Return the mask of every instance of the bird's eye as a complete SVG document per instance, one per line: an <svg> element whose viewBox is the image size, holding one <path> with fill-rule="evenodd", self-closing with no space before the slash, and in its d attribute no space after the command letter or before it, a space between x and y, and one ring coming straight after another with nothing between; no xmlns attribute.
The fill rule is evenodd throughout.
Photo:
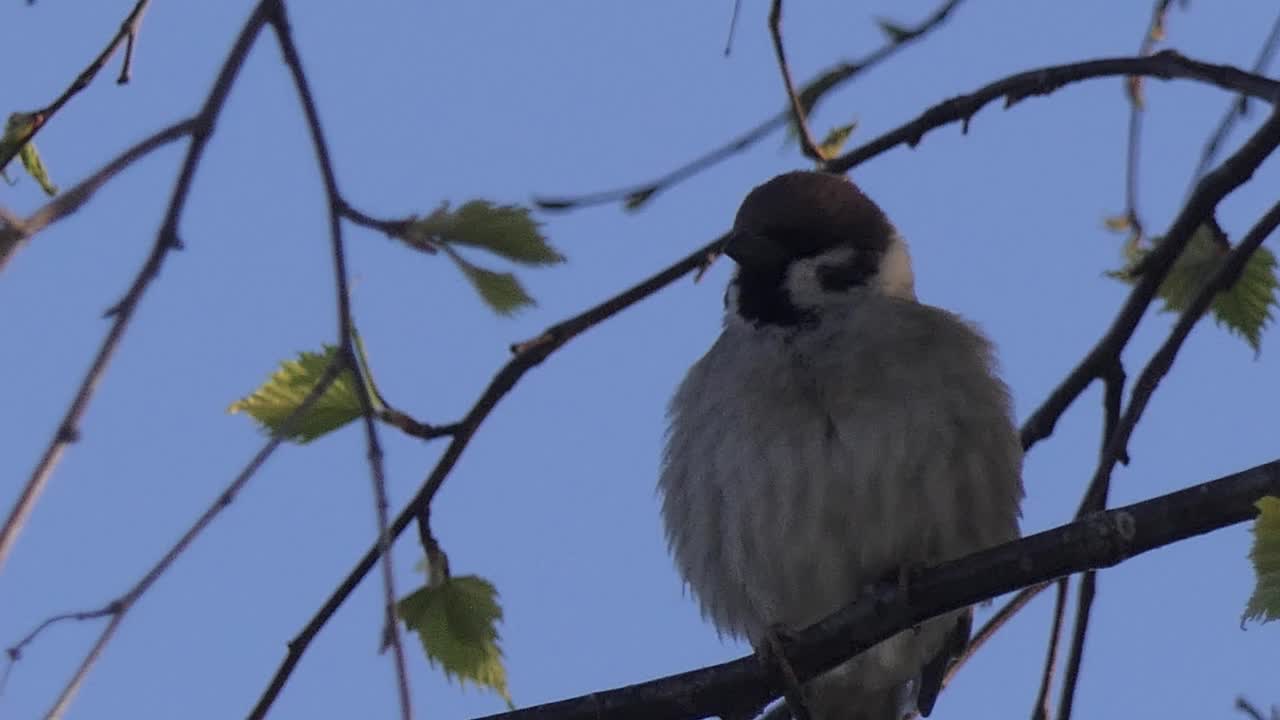
<svg viewBox="0 0 1280 720"><path fill-rule="evenodd" d="M874 251L862 250L841 261L821 264L816 269L816 276L823 290L830 292L839 292L866 285L870 279L876 275L882 254Z"/></svg>

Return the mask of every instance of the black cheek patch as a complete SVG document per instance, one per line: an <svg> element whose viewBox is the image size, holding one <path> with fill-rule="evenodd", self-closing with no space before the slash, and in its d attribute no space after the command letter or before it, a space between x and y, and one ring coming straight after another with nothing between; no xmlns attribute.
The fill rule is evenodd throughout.
<svg viewBox="0 0 1280 720"><path fill-rule="evenodd" d="M865 286L870 279L877 273L882 255L881 251L861 250L844 262L820 265L816 269L816 276L823 290L830 292L846 291L855 287Z"/></svg>

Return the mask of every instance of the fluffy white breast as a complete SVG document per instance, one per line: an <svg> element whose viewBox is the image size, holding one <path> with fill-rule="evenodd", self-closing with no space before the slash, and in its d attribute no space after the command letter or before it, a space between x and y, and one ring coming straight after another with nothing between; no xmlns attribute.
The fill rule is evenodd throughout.
<svg viewBox="0 0 1280 720"><path fill-rule="evenodd" d="M1021 454L1004 386L995 377L988 343L971 327L945 311L876 292L863 292L859 300L824 313L816 326L798 329L730 322L709 352L691 369L670 405L671 424L660 482L666 531L677 566L717 629L758 642L769 625L802 628L856 598L860 590L900 568L932 564L1016 537ZM950 623L944 618L889 640L842 667L830 680L885 688L906 682L939 644ZM880 276L897 295L910 297L910 262Z"/></svg>

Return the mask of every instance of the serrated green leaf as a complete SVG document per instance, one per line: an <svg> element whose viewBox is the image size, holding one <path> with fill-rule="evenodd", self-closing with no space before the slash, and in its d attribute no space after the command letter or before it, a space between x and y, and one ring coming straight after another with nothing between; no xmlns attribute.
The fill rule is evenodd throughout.
<svg viewBox="0 0 1280 720"><path fill-rule="evenodd" d="M1277 305L1277 258L1267 247L1259 247L1246 263L1235 283L1214 298L1210 308L1216 323L1241 336L1255 352L1259 352L1262 332L1273 318L1272 307ZM1207 223L1196 230L1182 254L1174 264L1157 294L1164 302L1164 312L1183 312L1206 281L1221 265L1230 251L1230 245L1215 224ZM1134 279L1127 271L1121 270L1107 275L1131 283ZM1131 254L1129 266L1141 261L1149 250L1141 249ZM1153 244L1158 245L1161 238L1154 238Z"/></svg>
<svg viewBox="0 0 1280 720"><path fill-rule="evenodd" d="M13 113L8 118L3 136L0 136L0 157L5 157L14 153L15 148L22 139L30 134L37 117L30 113ZM58 193L58 187L52 182L33 141L28 141L17 148L17 154L24 168L49 196Z"/></svg>
<svg viewBox="0 0 1280 720"><path fill-rule="evenodd" d="M1257 584L1242 617L1242 623L1249 621L1269 622L1280 618L1280 497L1263 497L1256 504L1260 512L1253 525L1254 544L1250 554L1257 578Z"/></svg>
<svg viewBox="0 0 1280 720"><path fill-rule="evenodd" d="M408 629L417 633L430 663L441 667L447 678L493 690L512 707L496 624L504 617L494 586L482 578L472 575L451 578L433 587L423 587L404 598L397 604L397 613Z"/></svg>
<svg viewBox="0 0 1280 720"><path fill-rule="evenodd" d="M540 231L540 223L533 219L528 208L514 205L497 205L485 200L473 200L465 203L455 210L450 210L447 202L427 216L415 221L408 232L412 235L429 238L438 243L449 243L477 247L518 263L533 265L547 265L564 262L564 256L550 246Z"/></svg>
<svg viewBox="0 0 1280 720"><path fill-rule="evenodd" d="M857 124L856 120L848 124L835 127L831 129L819 145L817 149L824 159L828 159L834 157L839 154Z"/></svg>
<svg viewBox="0 0 1280 720"><path fill-rule="evenodd" d="M882 18L877 18L876 23L881 30L893 43L900 43L913 37L914 33L901 25L892 21Z"/></svg>
<svg viewBox="0 0 1280 720"><path fill-rule="evenodd" d="M268 433L280 432L285 421L308 395L336 355L337 347L325 345L322 352L301 352L297 360L284 361L270 379L249 395L231 404L227 412L234 413L245 412L255 419ZM344 425L361 416L361 407L354 374L348 369L343 371L296 422L287 438L298 443L307 443Z"/></svg>
<svg viewBox="0 0 1280 720"><path fill-rule="evenodd" d="M443 248L448 257L457 265L485 302L499 314L508 315L523 307L536 304L534 300L524 289L515 276L511 273L494 271L476 266L465 259L446 244Z"/></svg>

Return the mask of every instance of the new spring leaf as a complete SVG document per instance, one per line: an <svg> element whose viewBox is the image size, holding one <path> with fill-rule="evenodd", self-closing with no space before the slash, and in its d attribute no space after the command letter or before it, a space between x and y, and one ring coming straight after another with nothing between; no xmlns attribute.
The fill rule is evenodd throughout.
<svg viewBox="0 0 1280 720"><path fill-rule="evenodd" d="M495 692L511 705L496 625L503 617L494 586L482 578L473 575L448 578L438 584L421 588L401 600L396 610L408 629L418 634L430 664L439 664L448 678L472 683Z"/></svg>
<svg viewBox="0 0 1280 720"><path fill-rule="evenodd" d="M337 353L337 347L325 345L321 352L301 352L297 359L284 361L270 378L251 394L231 404L227 412L234 413L244 412L252 416L269 434L282 431L285 422L301 404L323 375ZM357 392L355 375L348 369L342 371L326 390L291 427L287 439L300 443L306 443L337 429L361 416L361 406Z"/></svg>
<svg viewBox="0 0 1280 720"><path fill-rule="evenodd" d="M1256 504L1261 513L1253 524L1254 544L1250 554L1257 578L1257 585L1242 618L1242 622L1253 620L1265 622L1280 619L1280 497L1263 497Z"/></svg>

